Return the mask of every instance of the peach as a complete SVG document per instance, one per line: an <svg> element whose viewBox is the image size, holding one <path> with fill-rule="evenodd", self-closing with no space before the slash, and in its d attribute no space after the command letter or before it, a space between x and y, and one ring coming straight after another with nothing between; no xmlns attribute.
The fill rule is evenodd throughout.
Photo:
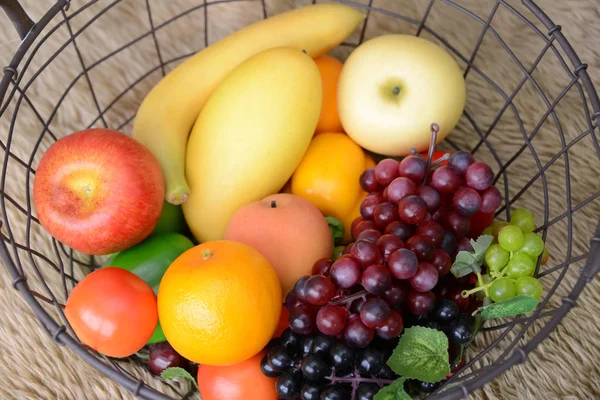
<svg viewBox="0 0 600 400"><path fill-rule="evenodd" d="M269 196L259 201L250 203L240 208L231 218L225 233L225 239L237 241L250 245L263 254L273 266L281 283L284 296L291 290L298 279L305 275L310 275L314 262L322 258L331 258L333 243L328 224L322 214L311 202L295 195L282 193Z"/></svg>

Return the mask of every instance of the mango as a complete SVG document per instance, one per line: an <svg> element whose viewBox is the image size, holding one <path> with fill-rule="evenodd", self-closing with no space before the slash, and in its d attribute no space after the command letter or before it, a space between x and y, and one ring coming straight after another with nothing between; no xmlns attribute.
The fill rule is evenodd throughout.
<svg viewBox="0 0 600 400"><path fill-rule="evenodd" d="M186 221L192 233L199 242L223 239L229 220L240 207L278 192L289 179L300 162L309 145L319 119L322 99L321 80L318 68L311 57L299 50L285 47L279 47L261 52L251 57L235 69L215 90L196 120L187 145L185 174L191 190L190 197L182 206Z"/></svg>

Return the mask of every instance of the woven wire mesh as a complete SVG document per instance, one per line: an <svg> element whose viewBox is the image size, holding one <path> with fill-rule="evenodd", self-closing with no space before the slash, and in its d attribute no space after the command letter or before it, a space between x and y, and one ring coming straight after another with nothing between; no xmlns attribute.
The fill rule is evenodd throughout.
<svg viewBox="0 0 600 400"><path fill-rule="evenodd" d="M580 159L586 151L585 163L591 171L600 160L597 125L600 120L600 101L583 64L561 31L532 1L513 2L501 0L482 1L468 8L452 0L424 0L415 7L413 3L367 0L360 2L342 1L366 11L367 18L358 31L333 53L343 58L363 41L383 33L410 33L436 41L452 54L463 69L468 89L467 106L455 133L442 143L442 148L468 150L495 168L497 185L503 193L504 203L497 216L509 219L511 206L523 204L534 209L540 234L555 250L547 266L537 265L536 274L544 285L544 297L533 314L486 323L469 354L467 364L429 397L439 399L459 399L493 379L513 365L526 361L527 356L556 326L574 305L583 287L592 279L600 267L599 230L589 216L600 212L598 187L578 186L577 174L586 174L579 162L577 172L572 166L574 153ZM189 398L195 391L188 385L170 385L170 397L148 386L153 376L126 368L135 359L115 360L93 352L78 341L63 312L63 304L77 282L102 261L77 253L49 236L40 226L31 204L31 185L42 151L66 133L91 127L105 127L131 133L135 112L146 92L162 77L183 60L220 38L211 36L211 9L231 10L231 19L212 24L227 23L231 32L247 23L238 22L235 11L253 14L257 20L285 10L281 2L242 0L198 1L193 5L183 0L178 14L166 16L158 11L162 3L149 0L85 1L76 8L67 0L58 0L30 31L5 69L0 86L0 121L3 164L0 180L0 207L4 216L0 252L5 266L14 279L13 286L21 292L55 342L68 347L110 377L143 399ZM134 13L123 42L115 48L100 47L94 34L119 35L120 21L111 20L111 12L118 8ZM503 38L501 20L516 19L522 28L523 41L537 43L539 52L532 53ZM44 73L56 66L67 74L59 90L46 91L51 83ZM563 73L561 85L548 85L544 64L558 65ZM196 33L190 41L183 33L181 43L164 43L164 33L170 29ZM468 48L447 38L459 28L472 37ZM487 71L490 65L504 63L513 73L500 79ZM152 54L153 65L134 65L136 53ZM578 112L565 123L559 108L566 102ZM76 107L80 120L65 120L61 114ZM537 119L523 119L524 111L535 109ZM114 79L113 85L101 85L108 77ZM594 235L591 248L583 244ZM480 104L489 97L493 106Z"/></svg>

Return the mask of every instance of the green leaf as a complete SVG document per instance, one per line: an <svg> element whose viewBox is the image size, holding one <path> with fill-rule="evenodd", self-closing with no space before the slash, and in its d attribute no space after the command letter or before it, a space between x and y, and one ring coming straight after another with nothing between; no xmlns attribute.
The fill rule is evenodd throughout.
<svg viewBox="0 0 600 400"><path fill-rule="evenodd" d="M162 372L161 377L165 380L171 380L175 379L180 378L186 379L190 381L197 387L197 383L190 373L184 369L179 367L171 367L166 369Z"/></svg>
<svg viewBox="0 0 600 400"><path fill-rule="evenodd" d="M528 313L534 311L540 301L528 295L520 295L510 299L494 303L478 308L475 313L480 312L483 320L513 316Z"/></svg>
<svg viewBox="0 0 600 400"><path fill-rule="evenodd" d="M485 253L491 244L492 244L494 237L490 235L482 235L475 241L471 239L470 241L475 253L475 254L479 255L480 254L485 254Z"/></svg>
<svg viewBox="0 0 600 400"><path fill-rule="evenodd" d="M344 228L342 222L335 218L330 216L329 216L325 218L328 223L330 229L334 244L340 239L344 238Z"/></svg>
<svg viewBox="0 0 600 400"><path fill-rule="evenodd" d="M472 264L468 264L459 262L455 262L452 266L451 268L451 272L455 277L459 278L467 275L473 272Z"/></svg>
<svg viewBox="0 0 600 400"><path fill-rule="evenodd" d="M448 348L449 344L448 339L444 333L434 329L418 326L405 329L396 348L387 362L391 369L399 375L408 378L421 380L432 383L440 381L447 376L450 372Z"/></svg>
<svg viewBox="0 0 600 400"><path fill-rule="evenodd" d="M408 379L403 377L399 378L391 384L380 389L380 391L374 396L373 400L412 400L412 398L405 392L404 387L404 382Z"/></svg>
<svg viewBox="0 0 600 400"><path fill-rule="evenodd" d="M483 264L485 257L485 253L493 241L493 236L489 235L482 235L476 240L471 240L471 244L474 250L473 252L461 251L457 254L455 261L452 266L451 269L452 274L456 277L462 277L467 275L470 273L481 273L481 265Z"/></svg>

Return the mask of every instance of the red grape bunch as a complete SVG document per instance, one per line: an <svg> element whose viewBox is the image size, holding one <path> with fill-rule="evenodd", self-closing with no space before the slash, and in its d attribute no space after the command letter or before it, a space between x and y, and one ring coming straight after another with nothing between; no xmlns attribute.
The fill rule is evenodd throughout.
<svg viewBox="0 0 600 400"><path fill-rule="evenodd" d="M313 275L300 278L285 302L290 312L289 323L295 333L306 335L317 331L334 337L355 348L366 348L376 336L386 340L397 337L403 329L403 316L408 312L417 317L425 316L433 310L436 298L433 291L440 279L449 273L455 254L461 250L472 250L468 236L471 230L470 218L481 213L493 213L499 206L502 200L500 192L493 185L494 173L488 165L476 161L470 153L459 151L451 155L446 165L441 165L445 159L432 163L418 154L407 156L400 162L394 159L384 159L373 168L366 169L360 177L360 185L368 194L360 205L360 215L350 227L354 242L350 243L337 260L319 259L313 267Z"/></svg>

